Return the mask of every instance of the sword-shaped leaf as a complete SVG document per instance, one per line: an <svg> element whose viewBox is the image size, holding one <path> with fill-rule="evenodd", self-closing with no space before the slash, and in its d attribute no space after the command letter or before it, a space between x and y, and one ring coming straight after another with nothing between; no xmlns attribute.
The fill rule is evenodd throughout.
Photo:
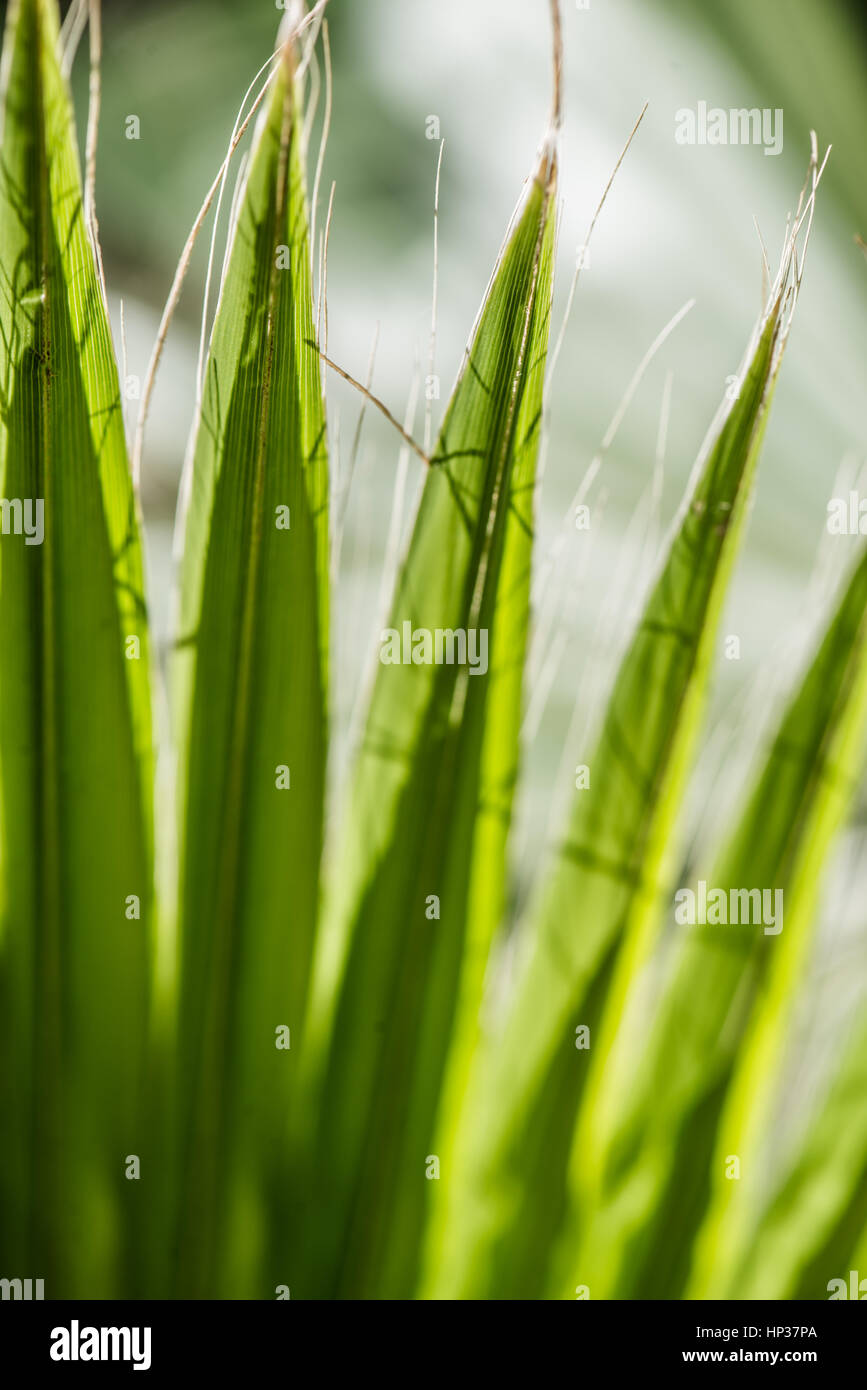
<svg viewBox="0 0 867 1390"><path fill-rule="evenodd" d="M136 1123L147 1021L152 904L149 662L137 509L126 452L118 376L101 284L83 213L81 176L70 100L57 62L58 22L54 0L15 0L8 13L4 43L0 177L0 485L3 531L0 541L0 792L2 796L2 1022L5 1100L0 1187L3 1268L39 1272L49 1296L100 1297L134 1285L135 1261L118 1230L134 1228L138 1184L125 1181L126 1156L135 1153L146 1165L150 1139Z"/></svg>
<svg viewBox="0 0 867 1390"><path fill-rule="evenodd" d="M472 1080L459 1149L462 1178L448 1198L449 1211L435 1261L440 1267L431 1287L446 1296L537 1297L545 1291L553 1245L566 1214L568 1156L588 1069L606 1045L600 1019L643 962L653 936L661 893L671 873L681 799L701 719L721 608L736 555L789 316L785 307L791 253L747 354L738 398L727 402L639 626L620 667L589 768L591 784L577 793L565 836L531 917L530 956L504 1027L491 1037Z"/></svg>
<svg viewBox="0 0 867 1390"><path fill-rule="evenodd" d="M533 525L533 499L550 310L556 177L554 152L546 145L501 256L432 457L408 553L398 582L352 786L342 851L333 868L334 892L327 919L327 978L336 982L337 1004L327 1012L328 1038L316 1163L317 1194L309 1245L315 1274L309 1294L408 1296L414 1288L428 1194L446 1154L433 1149L440 1095L457 1096L478 1013L484 968L503 898L505 844L516 774Z"/></svg>
<svg viewBox="0 0 867 1390"><path fill-rule="evenodd" d="M817 880L851 786L836 748L862 736L867 625L867 556L856 569L818 651L777 732L744 813L707 883L726 892L773 892L774 924L686 925L662 998L640 998L624 1009L620 1027L620 1070L608 1071L607 1107L587 1116L588 1152L583 1163L599 1174L579 1258L601 1297L616 1287L618 1297L682 1297L694 1238L708 1205L717 1132L734 1067L751 1019L760 1019L774 961L792 948L799 921L806 922L795 897L805 855L810 857L810 882ZM746 1174L727 1185L739 1192L752 1188ZM787 1271L779 1266L775 1277L784 1282Z"/></svg>
<svg viewBox="0 0 867 1390"><path fill-rule="evenodd" d="M738 1268L748 1253L767 1187L761 1155L789 1030L788 1026L809 957L816 900L829 848L849 809L863 761L867 734L867 553L859 563L813 663L784 720L737 845L741 857L731 865L741 875L724 883L755 884L758 842L780 838L785 821L790 827L778 875L784 889L784 930L768 938L767 962L754 987L758 994L742 1033L713 1144L707 1214L696 1244L695 1265L687 1289L704 1298L723 1288L730 1297ZM738 1156L741 1176L738 1182L726 1180L724 1155Z"/></svg>
<svg viewBox="0 0 867 1390"><path fill-rule="evenodd" d="M862 1022L852 1032L827 1096L783 1182L764 1213L736 1280L739 1299L813 1299L829 1297L830 1280L844 1278L848 1285L850 1269L860 1270L859 1279L867 1278L867 1264L858 1248L867 1217L867 1112L863 1103L867 1088L867 1029ZM862 1298L866 1285L857 1296Z"/></svg>
<svg viewBox="0 0 867 1390"><path fill-rule="evenodd" d="M181 823L184 829L181 899L179 1082L183 1174L179 1288L200 1295L261 1296L287 1277L277 1251L285 1240L287 1125L295 1060L301 1040L317 906L326 759L327 607L327 464L324 410L312 307L303 153L292 52L288 46L255 140L209 352L184 530L179 641L175 660L181 746Z"/></svg>

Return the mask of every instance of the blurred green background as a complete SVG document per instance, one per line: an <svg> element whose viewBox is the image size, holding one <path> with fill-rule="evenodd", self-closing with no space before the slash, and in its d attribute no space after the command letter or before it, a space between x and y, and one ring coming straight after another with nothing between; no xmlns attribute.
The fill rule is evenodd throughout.
<svg viewBox="0 0 867 1390"><path fill-rule="evenodd" d="M854 236L867 233L867 21L857 0L615 0L563 1L566 59L556 336L580 244L621 147L645 101L650 106L598 223L550 394L545 473L540 499L535 641L531 663L524 782L518 808L515 891L520 901L547 829L557 823L588 745L589 728L712 416L740 360L763 297L759 226L774 270L789 213L796 204L809 154L809 130L834 147L820 199L800 305L770 423L752 522L723 628L740 638L740 660L720 659L715 703L693 792L687 843L708 842L726 824L762 735L856 545L826 534L826 502L855 486L867 455L864 378L867 357L867 264ZM333 113L316 222L321 229L332 184L336 185L328 262L329 353L362 379L376 340L373 388L399 417L428 370L433 264L433 200L439 144L425 135L435 114L445 141L440 198L436 424L547 114L551 87L548 0L331 0L328 16L334 71ZM110 1L104 5L104 66L97 199L111 309L119 342L119 303L124 302L128 372L142 377L181 246L222 157L246 86L271 50L281 14L273 0ZM354 453L361 398L332 375L328 383L340 570L334 611L336 748L331 775L341 781L365 676L378 649L386 551L401 448L392 430L369 409ZM164 645L169 624L174 503L191 418L207 237L202 238L167 347L145 447L143 493L154 625ZM837 1028L859 999L865 977L863 836L858 824L841 843L826 896L807 1028L813 1059L831 1055ZM684 147L675 143L675 112L704 100L710 106L784 109L784 149L776 159L757 146ZM640 360L664 324L691 298L696 304L652 361L588 492L590 531L575 531L568 510ZM87 99L86 38L72 74L82 123ZM658 506L652 493L664 401L669 405ZM410 457L401 516L405 532L421 467ZM127 140L124 123L139 116L140 140ZM424 395L411 428L424 437ZM314 166L322 104L310 148Z"/></svg>

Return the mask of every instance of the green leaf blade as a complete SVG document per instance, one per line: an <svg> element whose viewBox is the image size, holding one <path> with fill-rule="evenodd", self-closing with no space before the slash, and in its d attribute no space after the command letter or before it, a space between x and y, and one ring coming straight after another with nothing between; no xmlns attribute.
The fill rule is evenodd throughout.
<svg viewBox="0 0 867 1390"><path fill-rule="evenodd" d="M831 1280L842 1278L849 1284L849 1271L865 1269L859 1238L867 1219L867 1119L862 1101L867 1087L867 1030L858 1022L844 1042L841 1061L831 1079L829 1090L778 1190L768 1204L736 1278L740 1297L750 1299L811 1299L828 1297Z"/></svg>
<svg viewBox="0 0 867 1390"><path fill-rule="evenodd" d="M816 904L828 853L850 807L855 788L852 769L862 767L867 739L867 552L857 564L810 667L785 716L734 849L735 859L728 869L740 885L756 858L755 846L764 835L783 844L775 886L782 887L786 907L782 933L770 937L756 988L758 997L744 1025L714 1144L713 1179L707 1213L697 1240L691 1290L727 1289L737 1282L739 1266L747 1256L763 1200L758 1179L759 1154L769 1126L794 1003L803 982L810 957ZM747 1176L738 1184L720 1181L719 1153L739 1154ZM788 806L788 834L784 836L784 806Z"/></svg>
<svg viewBox="0 0 867 1390"><path fill-rule="evenodd" d="M0 485L5 500L42 500L45 537L31 546L11 530L0 538L0 754L3 812L4 919L2 937L7 1055L13 1056L12 1127L19 1146L4 1204L12 1237L28 1266L43 1269L53 1291L106 1291L128 1276L132 1258L120 1233L121 1213L129 1199L122 1158L141 1141L135 1105L142 1085L152 947L151 776L148 651L137 507L127 460L116 363L95 260L84 226L80 175L70 101L57 64L57 9L45 0L22 0L9 11L5 36L0 231L3 411L0 423Z"/></svg>
<svg viewBox="0 0 867 1390"><path fill-rule="evenodd" d="M181 1288L246 1290L256 1256L247 1232L264 1226L264 1202L282 1214L273 1233L258 1236L269 1271L284 1232L289 1107L306 1003L318 901L327 739L328 525L325 417L313 318L301 135L292 59L286 54L256 140L211 343L192 469L181 581L180 641L174 669L181 736L182 817L186 827L181 905L181 1109L185 1131Z"/></svg>
<svg viewBox="0 0 867 1390"><path fill-rule="evenodd" d="M633 1065L610 1079L611 1105L595 1137L602 1177L597 1200L603 1213L589 1239L618 1253L617 1296L680 1297L687 1279L693 1240L707 1206L716 1135L738 1053L753 1016L759 1014L773 957L781 950L780 939L753 926L694 926L679 947L660 997L636 1002L622 1022L624 1056L632 1039ZM830 842L830 810L824 772L829 749L841 728L858 714L856 673L863 639L858 635L867 596L863 563L855 572L814 661L785 714L745 810L706 882L726 890L760 886L782 891L786 909L786 950L796 869L806 845L817 847L816 878ZM661 1259L658 1252L662 1231L672 1259ZM642 1038L639 1054L633 1041Z"/></svg>
<svg viewBox="0 0 867 1390"><path fill-rule="evenodd" d="M547 1288L552 1248L568 1210L568 1156L588 1074L588 1058L598 1053L601 1021L648 947L661 889L670 871L674 824L700 718L718 618L734 556L767 414L780 321L780 299L776 299L752 345L739 398L730 407L701 470L662 571L620 669L591 764L591 787L577 794L568 830L534 915L534 947L503 1030L492 1037L480 1061L460 1152L466 1175L453 1200L437 1288L446 1296L539 1297ZM576 1029L589 1027L592 1052L577 1051Z"/></svg>
<svg viewBox="0 0 867 1390"><path fill-rule="evenodd" d="M343 854L336 867L336 891L328 917L326 978L337 984L337 1005L320 1026L324 1041L323 1111L316 1151L323 1197L314 1234L321 1286L347 1294L373 1289L407 1297L416 1283L427 1201L425 1171L441 1103L446 1114L456 1100L477 1016L484 966L502 902L505 844L517 765L522 670L526 640L533 495L549 322L554 226L555 165L546 151L506 243L436 446L389 620L391 631L487 633L487 670L432 663L380 664L351 791ZM425 912L434 897L440 902L438 917Z"/></svg>

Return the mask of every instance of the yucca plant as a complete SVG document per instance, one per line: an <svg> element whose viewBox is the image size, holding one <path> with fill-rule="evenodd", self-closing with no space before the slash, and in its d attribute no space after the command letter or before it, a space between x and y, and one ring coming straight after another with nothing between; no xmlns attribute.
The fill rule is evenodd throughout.
<svg viewBox="0 0 867 1390"><path fill-rule="evenodd" d="M554 109L502 249L432 451L414 444L424 484L383 632L372 636L375 674L334 848L324 854L329 718L329 482L323 358L313 301L305 152L306 72L322 5L289 14L265 80L250 154L237 195L178 511L178 614L170 668L175 799L154 795L149 665L138 504L127 456L90 184L83 188L53 0L16 0L4 36L0 222L2 394L0 398L0 781L2 832L0 1248L4 1273L46 1278L48 1296L259 1298L819 1297L864 1249L867 1203L864 1029L851 1039L806 1141L779 1161L770 1149L795 1001L807 989L817 886L862 764L867 716L867 557L858 563L707 879L723 893L782 892L786 923L677 926L665 910L683 867L681 815L712 675L720 623L800 284L821 169L814 143L808 180L736 385L721 405L620 670L564 831L517 932L519 967L505 986L500 962L511 939L508 838L520 763L537 477L554 272L561 58L556 3Z"/></svg>

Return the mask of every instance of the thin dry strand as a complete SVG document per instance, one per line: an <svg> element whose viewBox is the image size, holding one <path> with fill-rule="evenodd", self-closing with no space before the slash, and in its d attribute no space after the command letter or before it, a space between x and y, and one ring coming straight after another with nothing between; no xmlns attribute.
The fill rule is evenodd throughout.
<svg viewBox="0 0 867 1390"><path fill-rule="evenodd" d="M557 132L561 129L563 114L563 40L562 21L559 0L551 0L553 73L552 78L552 103L551 124L553 131Z"/></svg>
<svg viewBox="0 0 867 1390"><path fill-rule="evenodd" d="M428 370L428 386L435 375L437 322L438 312L438 233L440 186L445 138L440 143L435 182L433 232L433 274L431 328ZM430 389L426 394L424 441L425 452L430 453L432 428L432 408L433 404Z"/></svg>
<svg viewBox="0 0 867 1390"><path fill-rule="evenodd" d="M307 13L288 37L282 41L259 71L248 89L248 95L256 81L270 64L274 63L274 67L257 94L247 115L236 129L228 151L196 217L182 252L169 295L164 308L146 376L134 439L132 464L134 482L139 485L145 429L157 373L169 328L179 299L198 237L215 197L221 189L232 158L249 125L271 87L277 68L277 61L282 57L286 47L323 13L328 0L319 0L313 9Z"/></svg>
<svg viewBox="0 0 867 1390"><path fill-rule="evenodd" d="M59 37L59 50L61 71L65 79L69 78L83 33L88 21L89 0L73 0L61 26Z"/></svg>
<svg viewBox="0 0 867 1390"><path fill-rule="evenodd" d="M591 220L588 231L581 249L586 250L590 244L595 227L614 181L648 108L649 102L645 103L616 162ZM570 318L582 267L583 257L576 265L567 300L564 316L548 369L548 379L549 387L559 358Z"/></svg>
<svg viewBox="0 0 867 1390"><path fill-rule="evenodd" d="M311 228L310 239L311 253L315 243L315 235L318 210L318 200L325 157L331 126L333 99L333 81L329 29L327 22L323 20L322 27L323 54L325 73L325 103L322 132L319 147L311 199Z"/></svg>
<svg viewBox="0 0 867 1390"><path fill-rule="evenodd" d="M539 610L559 564L578 509L584 502L601 469L604 458L612 445L633 398L651 363L668 338L696 304L694 299L689 299L677 312L656 336L642 357L613 415L600 444L585 472L556 534L540 567L534 602ZM539 654L535 664L537 669L541 663L555 623L557 605L552 605L548 620L540 625L533 653ZM531 655L531 667L535 660Z"/></svg>
<svg viewBox="0 0 867 1390"><path fill-rule="evenodd" d="M101 101L101 70L102 48L101 0L88 0L89 40L89 94L85 154L85 170L83 208L85 226L90 241L100 283L105 307L108 314L107 293L95 205L96 168Z"/></svg>
<svg viewBox="0 0 867 1390"><path fill-rule="evenodd" d="M384 403L365 386L326 355L320 348L319 355L327 366L352 386L370 403L374 405L398 433L407 445L422 461L426 466L430 466L431 460L422 447L417 443ZM310 344L315 348L317 344Z"/></svg>

